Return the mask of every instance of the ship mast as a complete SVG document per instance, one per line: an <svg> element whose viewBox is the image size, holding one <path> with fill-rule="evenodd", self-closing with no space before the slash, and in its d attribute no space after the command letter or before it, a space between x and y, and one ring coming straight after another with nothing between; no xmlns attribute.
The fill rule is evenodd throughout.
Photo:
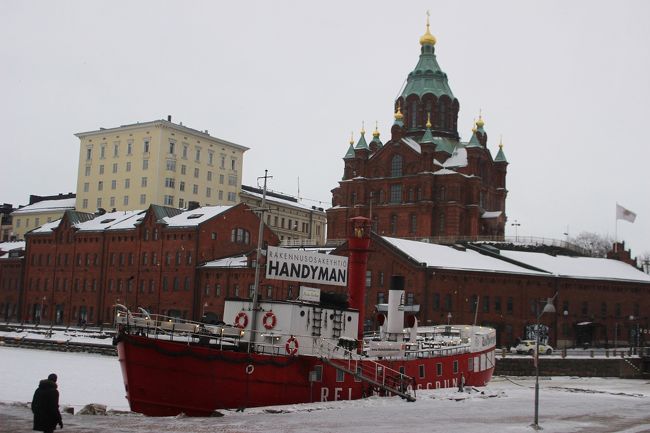
<svg viewBox="0 0 650 433"><path fill-rule="evenodd" d="M260 276L260 261L262 254L263 237L264 219L264 215L266 202L267 182L273 176L268 176L268 170L265 170L265 175L257 180L264 178L264 184L261 204L259 209L259 214L260 220L258 232L258 239L256 256L255 276L253 298L253 304L251 316L251 333L250 342L248 346L248 352L250 352L255 343L257 330L257 313L259 309L259 300L258 300Z"/></svg>

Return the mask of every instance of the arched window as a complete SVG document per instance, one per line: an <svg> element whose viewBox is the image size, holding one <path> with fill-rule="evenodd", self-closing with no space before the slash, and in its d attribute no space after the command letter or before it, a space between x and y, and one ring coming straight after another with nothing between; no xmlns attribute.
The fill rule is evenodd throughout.
<svg viewBox="0 0 650 433"><path fill-rule="evenodd" d="M410 127L413 128L417 127L417 100L416 102L415 100L411 102L409 111L410 119Z"/></svg>
<svg viewBox="0 0 650 433"><path fill-rule="evenodd" d="M445 215L444 213L440 213L439 218L439 236L444 236L445 234Z"/></svg>
<svg viewBox="0 0 650 433"><path fill-rule="evenodd" d="M390 233L394 235L395 234L397 233L397 218L398 218L396 214L392 214L390 217Z"/></svg>
<svg viewBox="0 0 650 433"><path fill-rule="evenodd" d="M438 103L438 112L436 118L436 125L441 129L446 129L447 124L446 119L447 116L446 105L444 100L440 100Z"/></svg>
<svg viewBox="0 0 650 433"><path fill-rule="evenodd" d="M397 177L402 176L402 167L403 163L401 155L396 155L392 158L391 163L391 177Z"/></svg>
<svg viewBox="0 0 650 433"><path fill-rule="evenodd" d="M395 184L390 186L390 203L401 203L402 201L402 185L400 184Z"/></svg>

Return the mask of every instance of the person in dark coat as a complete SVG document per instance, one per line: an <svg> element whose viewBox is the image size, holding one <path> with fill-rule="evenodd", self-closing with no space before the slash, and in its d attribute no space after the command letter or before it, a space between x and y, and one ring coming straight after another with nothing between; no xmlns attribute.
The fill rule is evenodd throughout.
<svg viewBox="0 0 650 433"><path fill-rule="evenodd" d="M33 430L40 431L47 433L52 433L55 429L57 424L63 429L62 419L59 409L59 393L57 389L57 375L53 373L46 379L40 381L39 385L34 394L31 407L34 417Z"/></svg>

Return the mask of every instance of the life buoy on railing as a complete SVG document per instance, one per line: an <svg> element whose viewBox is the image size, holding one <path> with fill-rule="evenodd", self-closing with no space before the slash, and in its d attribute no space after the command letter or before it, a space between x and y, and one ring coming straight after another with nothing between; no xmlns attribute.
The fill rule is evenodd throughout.
<svg viewBox="0 0 650 433"><path fill-rule="evenodd" d="M250 375L251 374L254 372L254 365L252 364L248 364L246 367L245 372L246 370L246 374Z"/></svg>
<svg viewBox="0 0 650 433"><path fill-rule="evenodd" d="M276 325L277 321L277 317L276 316L272 311L268 311L264 316L262 322L265 329L269 330L273 329Z"/></svg>
<svg viewBox="0 0 650 433"><path fill-rule="evenodd" d="M299 346L298 342L293 335L287 341L285 347L287 354L291 355L292 356L297 354Z"/></svg>
<svg viewBox="0 0 650 433"><path fill-rule="evenodd" d="M247 327L249 319L247 315L244 311L240 311L235 318L234 325L235 327L242 328L242 329Z"/></svg>

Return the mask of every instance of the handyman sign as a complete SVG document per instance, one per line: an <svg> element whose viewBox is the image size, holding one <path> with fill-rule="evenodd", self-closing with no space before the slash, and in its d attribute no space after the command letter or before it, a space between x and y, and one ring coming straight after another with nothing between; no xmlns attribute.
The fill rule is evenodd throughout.
<svg viewBox="0 0 650 433"><path fill-rule="evenodd" d="M266 278L271 279L277 279L302 282L327 284L343 286L347 286L347 280L348 258L300 250L289 249L269 246L267 253Z"/></svg>

